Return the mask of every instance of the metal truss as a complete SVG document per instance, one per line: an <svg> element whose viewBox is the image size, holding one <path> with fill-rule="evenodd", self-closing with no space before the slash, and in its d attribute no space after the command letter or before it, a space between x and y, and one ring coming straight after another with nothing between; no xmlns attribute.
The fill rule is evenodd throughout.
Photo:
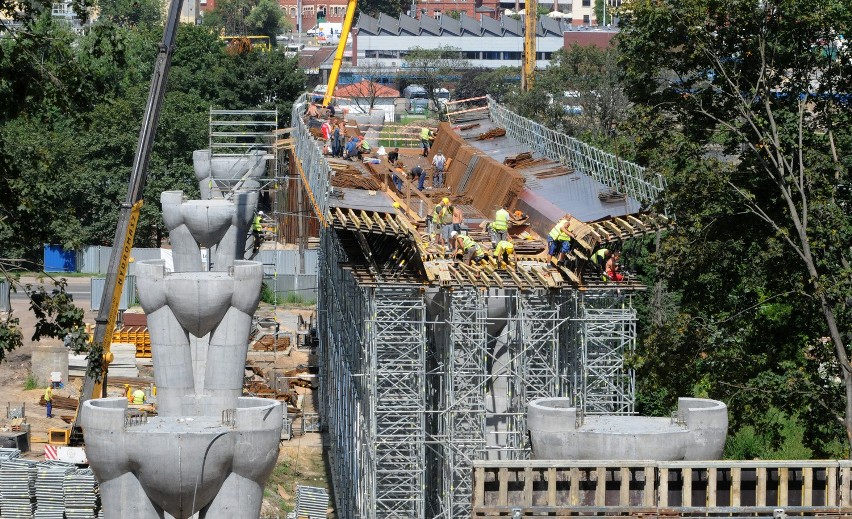
<svg viewBox="0 0 852 519"><path fill-rule="evenodd" d="M628 296L592 296L586 295L583 299L578 317L581 323L582 363L583 370L582 383L582 409L584 414L633 414L635 410L635 372L624 364L625 354L635 352L637 312L632 308Z"/></svg>
<svg viewBox="0 0 852 519"><path fill-rule="evenodd" d="M463 517L470 514L472 490L472 461L483 459L485 448L485 394L487 377L486 364L488 340L486 328L487 316L487 299L480 290L469 287L453 290L449 295L449 340L444 361L446 368L445 400L446 404L443 426L444 451L443 468L443 509L447 518Z"/></svg>
<svg viewBox="0 0 852 519"><path fill-rule="evenodd" d="M666 187L665 179L659 174L651 176L642 166L622 160L612 154L591 146L510 111L496 102L489 95L488 100L490 118L497 125L506 130L507 135L552 160L558 161L589 175L603 185L617 190L637 200L650 204L654 203Z"/></svg>
<svg viewBox="0 0 852 519"><path fill-rule="evenodd" d="M425 442L425 302L419 289L387 287L375 288L369 303L369 313L365 322L369 373L373 381L367 406L371 410L375 471L375 518L407 518L424 516Z"/></svg>

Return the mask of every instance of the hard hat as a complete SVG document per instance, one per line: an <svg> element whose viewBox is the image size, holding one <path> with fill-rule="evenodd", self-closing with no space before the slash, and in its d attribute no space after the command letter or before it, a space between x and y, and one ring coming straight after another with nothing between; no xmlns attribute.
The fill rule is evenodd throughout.
<svg viewBox="0 0 852 519"><path fill-rule="evenodd" d="M521 218L523 215L523 213L521 211L517 210L514 212L514 216L517 218Z"/></svg>
<svg viewBox="0 0 852 519"><path fill-rule="evenodd" d="M401 204L398 202L394 202L392 205L393 207L397 209L401 208Z"/></svg>
<svg viewBox="0 0 852 519"><path fill-rule="evenodd" d="M264 215L264 212L262 211L258 211L259 216L260 215Z"/></svg>
<svg viewBox="0 0 852 519"><path fill-rule="evenodd" d="M456 231L452 231L450 235L451 238L455 238L459 233Z"/></svg>
<svg viewBox="0 0 852 519"><path fill-rule="evenodd" d="M449 198L445 197L442 199L442 203L447 204L451 203L450 202Z"/></svg>

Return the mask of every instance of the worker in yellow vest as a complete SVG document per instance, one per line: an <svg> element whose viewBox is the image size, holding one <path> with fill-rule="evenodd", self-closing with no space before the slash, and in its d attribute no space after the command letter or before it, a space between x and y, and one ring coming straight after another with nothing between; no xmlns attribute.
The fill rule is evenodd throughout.
<svg viewBox="0 0 852 519"><path fill-rule="evenodd" d="M259 211L255 215L252 224L252 232L254 240L253 246L255 254L260 248L261 244L261 237L263 229L262 224L262 218L264 215L263 211Z"/></svg>
<svg viewBox="0 0 852 519"><path fill-rule="evenodd" d="M555 226L551 230L548 235L548 261L551 261L553 256L558 253L557 260L557 264L564 264L567 253L570 251L573 234L570 230L571 215L566 215L563 219L559 220Z"/></svg>
<svg viewBox="0 0 852 519"><path fill-rule="evenodd" d="M425 157L428 155L429 149L431 145L433 137L432 131L427 127L422 127L420 133L421 146L423 151L422 155Z"/></svg>
<svg viewBox="0 0 852 519"><path fill-rule="evenodd" d="M432 215L433 229L436 234L436 243L443 247L447 247L447 252L450 252L451 246L450 242L451 238L450 234L452 230L454 208L451 204L449 198L445 197L436 205Z"/></svg>
<svg viewBox="0 0 852 519"><path fill-rule="evenodd" d="M504 264L509 265L511 256L511 263L517 262L514 245L510 240L501 240L497 245L494 251L494 256L497 261L502 261Z"/></svg>
<svg viewBox="0 0 852 519"><path fill-rule="evenodd" d="M508 225L510 217L510 213L506 209L501 207L496 213L494 221L489 224L488 230L493 246L502 241L509 239L508 232Z"/></svg>
<svg viewBox="0 0 852 519"><path fill-rule="evenodd" d="M140 389L136 389L133 393L133 404L138 405L144 404L145 400L145 395L144 391Z"/></svg>
<svg viewBox="0 0 852 519"><path fill-rule="evenodd" d="M52 418L52 399L53 395L52 388L49 386L45 389L44 398L46 405L46 415L48 418Z"/></svg>
<svg viewBox="0 0 852 519"><path fill-rule="evenodd" d="M455 246L454 255L464 252L463 261L469 265L474 261L478 262L485 259L485 254L480 245L467 235L460 234L456 231L452 231L450 237Z"/></svg>

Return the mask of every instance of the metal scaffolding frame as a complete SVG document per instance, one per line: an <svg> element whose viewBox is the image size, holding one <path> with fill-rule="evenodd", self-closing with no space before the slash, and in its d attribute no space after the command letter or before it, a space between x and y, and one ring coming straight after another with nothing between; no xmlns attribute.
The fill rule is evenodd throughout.
<svg viewBox="0 0 852 519"><path fill-rule="evenodd" d="M579 320L582 324L582 365L583 369L581 397L583 414L635 414L635 373L624 364L625 355L635 351L637 314L631 303L629 295L614 294L609 292L601 294L590 294L583 298L580 308Z"/></svg>
<svg viewBox="0 0 852 519"><path fill-rule="evenodd" d="M528 291L468 286L430 286L376 278L352 231L328 226L320 230L318 321L321 413L331 446L330 458L338 517L346 519L471 517L473 461L489 459L524 459L530 457L525 416L528 401L538 397L567 396L584 412L632 413L635 387L632 372L624 366L623 355L635 347L636 316L629 299L610 289L579 290L572 287ZM293 118L294 149L320 211L328 211L328 165L298 115ZM302 113L296 104L294 114Z"/></svg>
<svg viewBox="0 0 852 519"><path fill-rule="evenodd" d="M447 323L450 335L448 345L445 349L446 383L444 392L445 404L442 427L444 460L443 465L443 510L447 513L446 517L463 517L469 513L473 488L471 467L474 460L484 459L485 447L485 396L488 377L487 368L488 336L486 328L487 316L487 299L481 290L470 287L454 289L449 295L450 302Z"/></svg>

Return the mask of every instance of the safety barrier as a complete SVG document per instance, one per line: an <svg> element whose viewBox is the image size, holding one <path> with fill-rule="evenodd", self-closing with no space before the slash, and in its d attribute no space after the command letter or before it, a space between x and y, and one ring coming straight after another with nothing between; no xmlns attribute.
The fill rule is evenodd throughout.
<svg viewBox="0 0 852 519"><path fill-rule="evenodd" d="M556 514L560 517L578 515L658 515L689 517L714 515L743 516L832 515L836 517L852 517L852 494L851 489L852 462L828 460L812 461L622 461L596 461L529 460L525 461L474 461L473 466L474 475L473 518L524 517L536 514Z"/></svg>
<svg viewBox="0 0 852 519"><path fill-rule="evenodd" d="M646 174L646 169L636 164L625 161L612 154L601 150L514 113L488 97L489 113L494 124L506 130L507 135L552 160L558 161L589 175L602 184L627 195L647 205L655 203L666 188L665 178L658 174Z"/></svg>

